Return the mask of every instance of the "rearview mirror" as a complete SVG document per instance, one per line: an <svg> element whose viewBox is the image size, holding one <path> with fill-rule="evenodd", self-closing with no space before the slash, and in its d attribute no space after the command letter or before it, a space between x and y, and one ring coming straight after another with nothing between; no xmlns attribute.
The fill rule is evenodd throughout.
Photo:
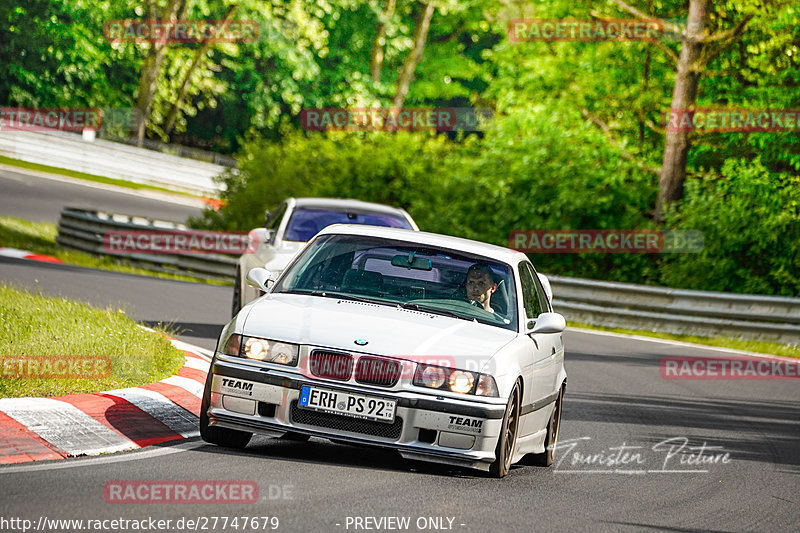
<svg viewBox="0 0 800 533"><path fill-rule="evenodd" d="M432 270L432 263L430 259L418 257L415 257L413 252L408 255L394 255L391 261L392 266L410 269L428 271Z"/></svg>
<svg viewBox="0 0 800 533"><path fill-rule="evenodd" d="M264 292L268 292L274 283L275 279L270 271L264 268L256 267L249 271L246 277L247 283L251 286L258 288Z"/></svg>
<svg viewBox="0 0 800 533"><path fill-rule="evenodd" d="M542 313L533 321L529 321L526 334L543 334L560 333L564 331L566 327L566 322L564 317L558 313Z"/></svg>

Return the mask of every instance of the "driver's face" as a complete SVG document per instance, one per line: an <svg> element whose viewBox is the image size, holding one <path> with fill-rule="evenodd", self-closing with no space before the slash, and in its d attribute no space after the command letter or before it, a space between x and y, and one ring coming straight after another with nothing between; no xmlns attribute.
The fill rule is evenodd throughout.
<svg viewBox="0 0 800 533"><path fill-rule="evenodd" d="M466 292L469 299L483 303L490 297L494 284L488 273L481 271L473 271L468 274L466 282Z"/></svg>

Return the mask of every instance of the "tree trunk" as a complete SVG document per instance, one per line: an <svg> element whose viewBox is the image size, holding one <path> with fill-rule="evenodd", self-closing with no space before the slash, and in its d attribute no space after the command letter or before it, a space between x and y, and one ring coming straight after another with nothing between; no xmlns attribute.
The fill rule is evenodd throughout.
<svg viewBox="0 0 800 533"><path fill-rule="evenodd" d="M405 60L398 79L397 89L393 103L394 108L398 109L402 108L417 66L422 56L429 30L430 24L435 8L432 4L424 4L415 30L413 46Z"/></svg>
<svg viewBox="0 0 800 533"><path fill-rule="evenodd" d="M150 55L146 57L142 68L137 99L136 108L138 112L139 120L137 136L138 140L138 146L142 147L145 134L145 127L150 115L152 105L157 87L158 77L166 50L166 46L153 43L153 48Z"/></svg>
<svg viewBox="0 0 800 533"><path fill-rule="evenodd" d="M371 53L370 65L371 77L374 82L379 82L380 80L384 57L384 40L386 33L386 27L388 22L394 14L396 4L396 0L387 0L386 7L380 15L375 38Z"/></svg>
<svg viewBox="0 0 800 533"><path fill-rule="evenodd" d="M704 45L703 40L708 22L711 5L711 0L691 0L686 30L677 67L672 99L670 117L674 112L679 117L695 104L702 65L700 60ZM654 215L655 223L661 223L668 204L682 198L686 171L687 156L690 148L689 131L675 131L668 127L666 133L665 148L659 183L659 194ZM674 128L674 130L682 130L685 128Z"/></svg>
<svg viewBox="0 0 800 533"><path fill-rule="evenodd" d="M196 50L191 64L183 78L177 96L170 109L164 122L165 126L163 131L165 135L169 135L174 127L180 109L179 107L188 91L189 83L194 72L200 65L205 54L211 46L210 40L205 40ZM223 19L221 27L226 28L238 9L238 5L231 5L228 9Z"/></svg>
<svg viewBox="0 0 800 533"><path fill-rule="evenodd" d="M645 54L643 70L642 89L642 94L646 94L649 88L649 84L651 60L650 47L645 48ZM638 122L638 130L639 128L638 136L640 147L644 145L645 129L646 127L644 119L640 118ZM652 0L648 0L647 5L647 12L652 13Z"/></svg>
<svg viewBox="0 0 800 533"><path fill-rule="evenodd" d="M147 122L149 118L155 96L161 65L166 54L166 42L153 42L143 64L137 96L136 108L140 117L137 134L138 146L142 147L144 139ZM160 19L173 20L177 18L180 10L182 18L187 6L180 0L169 0L169 1L160 18L157 12L157 8L155 2L147 2L146 7L151 19Z"/></svg>

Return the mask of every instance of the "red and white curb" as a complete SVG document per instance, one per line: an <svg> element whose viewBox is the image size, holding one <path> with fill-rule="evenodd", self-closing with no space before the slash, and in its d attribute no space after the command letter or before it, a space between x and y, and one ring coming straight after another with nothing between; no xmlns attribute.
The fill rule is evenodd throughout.
<svg viewBox="0 0 800 533"><path fill-rule="evenodd" d="M57 258L48 255L38 254L29 251L11 248L0 247L0 256L13 258L34 260L44 262L63 264L63 261Z"/></svg>
<svg viewBox="0 0 800 533"><path fill-rule="evenodd" d="M6 464L126 451L174 440L199 436L199 406L211 359L205 350L171 338L173 346L185 352L186 362L177 374L153 384L88 394L74 394L52 398L0 398L0 464Z"/></svg>

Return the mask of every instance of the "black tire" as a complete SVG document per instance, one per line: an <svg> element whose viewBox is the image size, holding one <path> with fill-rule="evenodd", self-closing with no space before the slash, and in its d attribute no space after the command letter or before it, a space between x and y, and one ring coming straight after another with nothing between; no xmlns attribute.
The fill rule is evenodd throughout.
<svg viewBox="0 0 800 533"><path fill-rule="evenodd" d="M310 435L293 432L287 432L278 439L285 440L297 442L305 442L310 439Z"/></svg>
<svg viewBox="0 0 800 533"><path fill-rule="evenodd" d="M531 463L538 466L547 467L551 466L554 460L560 429L561 416L564 391L563 385L560 390L554 409L547 427L547 434L545 442L545 452L538 454L531 454Z"/></svg>
<svg viewBox="0 0 800 533"><path fill-rule="evenodd" d="M234 285L232 301L232 306L231 317L234 317L238 313L241 308L241 297L240 276L240 272L237 268L236 276L234 281Z"/></svg>
<svg viewBox="0 0 800 533"><path fill-rule="evenodd" d="M206 442L224 447L233 448L244 448L248 444L252 437L252 433L213 426L209 426L209 420L207 412L210 404L210 396L212 373L209 372L204 393L201 404L200 421L199 425L200 429L201 438Z"/></svg>
<svg viewBox="0 0 800 533"><path fill-rule="evenodd" d="M495 460L490 466L490 474L495 477L501 478L506 476L510 470L518 433L521 400L521 396L519 383L516 383L511 393L504 417L500 436L498 438L497 446L495 452Z"/></svg>

